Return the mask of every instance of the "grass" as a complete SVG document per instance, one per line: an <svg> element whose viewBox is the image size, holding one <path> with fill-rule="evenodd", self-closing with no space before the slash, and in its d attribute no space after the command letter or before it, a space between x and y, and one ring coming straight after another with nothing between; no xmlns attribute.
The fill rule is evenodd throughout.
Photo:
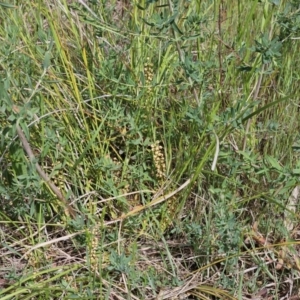
<svg viewBox="0 0 300 300"><path fill-rule="evenodd" d="M300 30L299 4L295 1L143 1L139 2L117 1L35 1L25 0L0 3L0 70L1 78L0 99L1 147L0 214L1 234L0 299L250 299L298 299L300 262L299 257L299 229L298 212L300 159L298 72L299 68L298 41Z"/></svg>

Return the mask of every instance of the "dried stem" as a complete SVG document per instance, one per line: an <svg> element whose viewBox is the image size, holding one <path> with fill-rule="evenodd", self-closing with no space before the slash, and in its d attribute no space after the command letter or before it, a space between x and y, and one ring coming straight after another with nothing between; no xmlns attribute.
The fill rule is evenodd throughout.
<svg viewBox="0 0 300 300"><path fill-rule="evenodd" d="M76 214L74 210L70 205L62 194L58 187L52 182L48 176L37 162L34 164L39 175L46 183L49 187L62 203L63 205L66 209L70 216L74 218ZM29 143L26 138L22 130L18 124L17 126L17 133L19 138L22 143L24 149L28 156L31 162L32 161L36 161L35 157Z"/></svg>

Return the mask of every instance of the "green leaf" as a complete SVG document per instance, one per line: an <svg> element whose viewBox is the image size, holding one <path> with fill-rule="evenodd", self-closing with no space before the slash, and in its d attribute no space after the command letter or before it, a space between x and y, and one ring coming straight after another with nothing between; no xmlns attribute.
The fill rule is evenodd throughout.
<svg viewBox="0 0 300 300"><path fill-rule="evenodd" d="M270 156L266 156L265 158L266 160L271 166L279 171L281 171L284 169L279 165L278 161L274 158Z"/></svg>
<svg viewBox="0 0 300 300"><path fill-rule="evenodd" d="M16 6L15 5L2 2L0 2L0 6L7 8L16 8Z"/></svg>
<svg viewBox="0 0 300 300"><path fill-rule="evenodd" d="M52 55L50 51L46 51L45 54L44 59L42 64L43 68L44 69L48 69L50 67L51 63L51 61Z"/></svg>
<svg viewBox="0 0 300 300"><path fill-rule="evenodd" d="M27 125L23 123L20 123L20 127L21 127L28 141L30 138L29 130Z"/></svg>
<svg viewBox="0 0 300 300"><path fill-rule="evenodd" d="M293 95L289 95L273 102L271 102L264 106L258 109L252 113L243 118L242 117L242 122L244 122L256 115L257 115L267 109L281 102L290 100L292 96Z"/></svg>
<svg viewBox="0 0 300 300"><path fill-rule="evenodd" d="M16 120L16 116L12 114L6 119L11 122L12 122Z"/></svg>
<svg viewBox="0 0 300 300"><path fill-rule="evenodd" d="M183 33L179 28L176 23L177 22L173 22L172 25L173 29L179 33L179 34L183 35Z"/></svg>
<svg viewBox="0 0 300 300"><path fill-rule="evenodd" d="M22 255L13 248L8 245L4 242L1 243L4 248L6 248L12 253L20 257L22 257Z"/></svg>
<svg viewBox="0 0 300 300"><path fill-rule="evenodd" d="M293 172L292 170L293 175L300 175L300 169L293 169Z"/></svg>

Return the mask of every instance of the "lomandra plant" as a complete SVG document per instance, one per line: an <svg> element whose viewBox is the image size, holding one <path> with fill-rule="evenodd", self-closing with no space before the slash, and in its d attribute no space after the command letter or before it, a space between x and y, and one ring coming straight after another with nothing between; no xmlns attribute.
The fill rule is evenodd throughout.
<svg viewBox="0 0 300 300"><path fill-rule="evenodd" d="M92 298L172 299L176 297L202 299L241 299L245 297L258 297L262 292L267 297L294 297L293 287L286 289L283 283L294 272L298 272L295 243L286 240L297 239L297 234L285 227L287 216L296 221L289 228L297 228L295 213L285 205L291 190L297 185L299 152L294 151L299 137L296 132L298 128L297 55L298 3L287 1L241 1L237 3L222 1L145 1L129 3L125 1L47 1L1 4L1 83L0 95L1 149L1 208L3 239L0 290L1 299Z"/></svg>

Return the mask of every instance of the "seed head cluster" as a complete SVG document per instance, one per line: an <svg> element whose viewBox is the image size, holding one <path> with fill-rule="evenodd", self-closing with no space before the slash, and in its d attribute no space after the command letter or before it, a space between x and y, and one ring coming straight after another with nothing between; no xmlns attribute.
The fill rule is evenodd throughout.
<svg viewBox="0 0 300 300"><path fill-rule="evenodd" d="M91 269L94 271L98 271L98 258L97 253L96 253L99 241L98 234L99 234L98 230L98 226L95 226L92 230L91 235L92 237L90 245L90 259Z"/></svg>
<svg viewBox="0 0 300 300"><path fill-rule="evenodd" d="M161 146L159 141L156 141L155 143L151 145L151 148L153 155L154 162L157 174L157 177L161 180L163 180L165 176L166 170L165 157L164 159L163 147Z"/></svg>
<svg viewBox="0 0 300 300"><path fill-rule="evenodd" d="M150 61L150 59L151 58L147 57L147 61L144 65L144 69L145 81L146 86L150 86L150 85L152 81L154 76L153 69L153 65ZM148 91L150 91L150 89L152 88L148 87Z"/></svg>
<svg viewBox="0 0 300 300"><path fill-rule="evenodd" d="M164 147L160 145L160 141L155 141L151 146L152 153L156 171L156 175L162 185L165 180L166 176L166 166L163 148ZM167 205L166 209L167 213L165 214L164 215L160 221L160 229L164 232L169 226L173 224L173 221L176 215L178 204L177 198L174 196L167 200Z"/></svg>

